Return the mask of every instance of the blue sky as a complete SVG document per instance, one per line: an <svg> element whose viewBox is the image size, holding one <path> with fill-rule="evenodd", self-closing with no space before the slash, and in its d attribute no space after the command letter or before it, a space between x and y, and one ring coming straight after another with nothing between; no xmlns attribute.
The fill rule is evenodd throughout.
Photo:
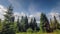
<svg viewBox="0 0 60 34"><path fill-rule="evenodd" d="M13 10L15 13L24 13L27 14L31 16L33 15L33 16L36 16L37 17L37 19L40 19L38 18L40 16L38 14L42 12L46 14L57 14L57 13L60 13L60 0L0 0L0 5L4 6L4 7L8 7L9 5L12 4L12 6L14 7L13 9L15 10ZM48 15L47 15L48 16ZM38 16L38 17L37 17Z"/></svg>
<svg viewBox="0 0 60 34"><path fill-rule="evenodd" d="M57 6L57 3L60 2L59 0L0 0L0 4L7 7L11 4L13 5L14 9L14 11L21 12L21 11L25 11L29 13L29 8L33 8L32 11L36 11L39 12L37 11L47 13L51 11L51 9L52 9ZM34 6L32 7L29 6Z"/></svg>

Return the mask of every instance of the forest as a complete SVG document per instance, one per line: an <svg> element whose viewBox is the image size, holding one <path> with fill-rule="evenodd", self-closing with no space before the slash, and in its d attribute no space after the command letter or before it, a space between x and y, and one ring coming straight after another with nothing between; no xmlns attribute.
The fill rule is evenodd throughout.
<svg viewBox="0 0 60 34"><path fill-rule="evenodd" d="M7 11L5 13L7 14L4 14L5 19L3 21L0 19L0 34L48 34L48 33L51 33L51 34L59 34L60 32L59 31L60 31L60 24L59 21L56 19L56 17L54 16L54 19L51 19L51 18L49 19L47 18L46 14L43 13L42 12L40 17L40 23L39 23L40 25L38 26L37 22L36 22L36 18L34 17L34 18L31 18L30 22L28 22L28 17L27 16L24 17L24 16L21 16L21 21L18 16L18 18L17 21L15 21L15 17L14 17L13 9L12 6L10 6L7 8ZM54 33L55 32L55 33ZM57 32L57 33L56 33Z"/></svg>

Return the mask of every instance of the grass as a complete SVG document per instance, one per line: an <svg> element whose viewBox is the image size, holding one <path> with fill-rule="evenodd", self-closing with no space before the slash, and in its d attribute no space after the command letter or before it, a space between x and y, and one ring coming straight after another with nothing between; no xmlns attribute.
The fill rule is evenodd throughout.
<svg viewBox="0 0 60 34"><path fill-rule="evenodd" d="M44 33L40 31L38 32L32 32L34 33L30 32L20 32L15 34L60 34L60 30L55 30L54 32L50 33L45 33L47 32Z"/></svg>

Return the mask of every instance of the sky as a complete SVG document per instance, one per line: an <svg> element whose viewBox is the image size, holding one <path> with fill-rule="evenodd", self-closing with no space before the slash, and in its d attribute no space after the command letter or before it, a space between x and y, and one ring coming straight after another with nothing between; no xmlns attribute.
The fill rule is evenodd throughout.
<svg viewBox="0 0 60 34"><path fill-rule="evenodd" d="M58 17L59 14L60 16L59 12L60 14L60 0L0 0L0 18L3 19L5 18L1 15L5 13L3 12L7 10L5 9L10 5L12 4L13 8L14 14L19 16L23 15L23 16L27 15L29 17L35 17L38 22L40 19L40 15L42 12L46 14L48 18L48 19L54 16L54 15L58 18L56 19L60 19Z"/></svg>

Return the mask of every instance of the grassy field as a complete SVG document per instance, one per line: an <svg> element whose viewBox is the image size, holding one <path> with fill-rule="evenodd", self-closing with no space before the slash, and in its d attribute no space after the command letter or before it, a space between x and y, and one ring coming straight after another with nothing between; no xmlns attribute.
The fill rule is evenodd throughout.
<svg viewBox="0 0 60 34"><path fill-rule="evenodd" d="M18 34L60 34L60 30L55 30L54 32L50 33L45 33L47 32L44 33L40 31L38 32L32 32L34 33L30 32L25 32L15 33Z"/></svg>

